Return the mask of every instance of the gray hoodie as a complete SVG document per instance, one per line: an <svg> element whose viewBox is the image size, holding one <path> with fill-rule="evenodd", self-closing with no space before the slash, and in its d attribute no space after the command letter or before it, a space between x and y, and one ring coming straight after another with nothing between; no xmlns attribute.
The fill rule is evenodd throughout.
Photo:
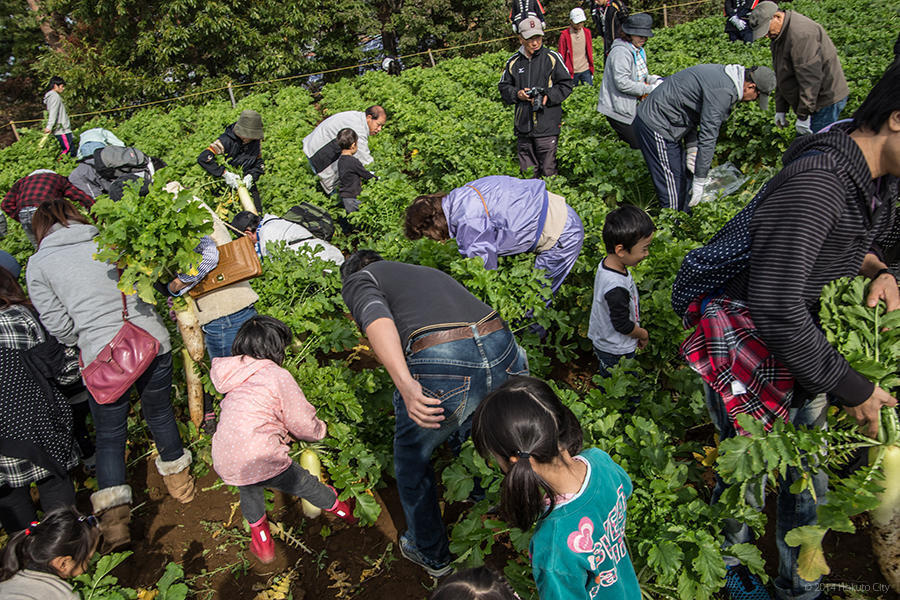
<svg viewBox="0 0 900 600"><path fill-rule="evenodd" d="M743 89L744 67L736 65L701 64L680 71L666 78L637 108L637 115L645 125L668 141L678 142L684 139L687 147L698 146L694 176L701 178L706 178L711 165L720 128L728 118L733 108L741 98Z"/></svg>
<svg viewBox="0 0 900 600"><path fill-rule="evenodd" d="M45 128L50 129L54 135L62 135L72 132L68 115L65 106L59 93L51 89L45 93L43 100L48 112L48 119Z"/></svg>
<svg viewBox="0 0 900 600"><path fill-rule="evenodd" d="M39 249L27 262L26 279L30 298L40 315L40 319L49 332L65 345L78 345L85 366L93 361L102 348L112 340L122 325L122 308L121 295L117 287L118 275L113 265L94 260L93 255L99 250L93 239L99 231L92 225L74 223L67 227L56 224L41 242ZM132 294L126 297L130 322L144 329L160 341L159 355L171 351L169 335L161 318L153 307Z"/></svg>

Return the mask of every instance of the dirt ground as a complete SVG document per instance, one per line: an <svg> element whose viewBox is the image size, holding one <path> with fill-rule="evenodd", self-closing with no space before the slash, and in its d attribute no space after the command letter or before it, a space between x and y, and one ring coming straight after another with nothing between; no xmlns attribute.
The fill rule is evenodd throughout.
<svg viewBox="0 0 900 600"><path fill-rule="evenodd" d="M289 529L290 536L275 534L278 553L275 563L260 569L247 550L249 536L243 529L237 495L218 485L213 471L198 480L198 495L192 503L183 506L166 495L164 484L155 469L142 460L132 475L135 497L132 528L132 555L112 573L128 587L153 587L169 560L182 564L194 598L252 599L257 593L272 586L274 577L292 568L291 591L295 600L323 600L356 598L402 600L425 600L436 582L421 569L402 558L396 545L397 533L405 528L403 516L393 484L380 490L379 498L384 509L376 526L365 528L350 526L326 513L316 519L305 519L298 501L276 493L270 519ZM859 534L828 535L825 546L832 573L826 580L828 598L900 600L898 595L888 590L872 555L865 524L862 520ZM768 561L767 570L773 578L778 572L772 527L759 542ZM499 570L504 567L509 552L497 551L489 558ZM445 512L445 521L451 523L465 507L449 506ZM88 490L79 491L80 508L89 510ZM769 522L774 524L773 501L768 503Z"/></svg>
<svg viewBox="0 0 900 600"><path fill-rule="evenodd" d="M248 552L249 534L244 531L237 495L221 484L212 470L197 481L198 496L186 506L168 497L162 480L148 459L139 460L129 476L134 492L131 550L135 553L112 572L123 585L134 588L154 586L169 560L181 564L194 599L252 599L258 592L272 587L276 575L292 572L290 589L294 600L343 600L351 598L401 600L425 600L437 583L420 568L402 557L397 546L397 534L405 529L405 521L392 479L376 495L384 510L374 527L350 526L327 513L316 519L304 518L298 500L275 492L273 510L268 512L270 521L280 523L289 535L274 533L278 555L274 564L261 567ZM891 591L881 575L870 547L866 516L857 520L858 534L829 534L825 539L825 553L833 572L824 580L826 597L853 600L900 600L900 595ZM552 377L581 390L591 387L592 359L587 355L575 365L555 368ZM777 574L777 553L774 540L774 496L767 503L769 528L758 544L767 560L767 571L773 579ZM501 572L513 551L496 544L488 564ZM453 504L445 509L444 522L451 525L467 507ZM79 509L90 511L89 490L82 489L78 495ZM712 426L692 430L691 437L708 438L712 444Z"/></svg>

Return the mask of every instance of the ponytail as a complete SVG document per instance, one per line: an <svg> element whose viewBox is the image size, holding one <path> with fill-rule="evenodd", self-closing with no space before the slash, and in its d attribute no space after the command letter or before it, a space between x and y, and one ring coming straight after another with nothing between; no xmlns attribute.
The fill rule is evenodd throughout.
<svg viewBox="0 0 900 600"><path fill-rule="evenodd" d="M493 456L508 468L501 487L501 513L506 520L520 529L527 530L542 516L554 508L556 493L552 486L534 471L531 464L532 459L540 463L551 463L565 451L580 450L582 438L581 428L576 418L546 383L533 377L517 376L512 378L482 401L473 415L472 439L479 454L487 459ZM545 507L547 494L550 502L549 508Z"/></svg>
<svg viewBox="0 0 900 600"><path fill-rule="evenodd" d="M526 532L543 512L553 510L554 500L551 486L533 470L529 457L521 457L516 462L511 463L501 487L501 516L509 523ZM550 509L545 509L545 498L550 491Z"/></svg>
<svg viewBox="0 0 900 600"><path fill-rule="evenodd" d="M0 556L0 581L7 581L23 568L58 575L50 563L53 559L62 556L71 556L74 562L79 565L87 563L93 553L100 533L93 516L83 516L73 507L65 507L48 512L42 521L32 523L28 528L13 535Z"/></svg>

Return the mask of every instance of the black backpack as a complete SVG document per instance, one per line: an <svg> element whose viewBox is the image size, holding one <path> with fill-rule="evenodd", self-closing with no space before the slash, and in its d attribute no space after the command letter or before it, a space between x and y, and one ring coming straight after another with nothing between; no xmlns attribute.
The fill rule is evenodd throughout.
<svg viewBox="0 0 900 600"><path fill-rule="evenodd" d="M315 205L305 202L303 202L289 209L281 218L291 222L299 224L309 230L315 237L330 242L334 233L334 223L330 214L324 209Z"/></svg>

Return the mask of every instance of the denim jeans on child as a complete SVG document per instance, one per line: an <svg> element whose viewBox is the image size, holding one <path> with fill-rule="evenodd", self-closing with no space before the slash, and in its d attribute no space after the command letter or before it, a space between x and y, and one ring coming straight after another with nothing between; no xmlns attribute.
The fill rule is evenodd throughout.
<svg viewBox="0 0 900 600"><path fill-rule="evenodd" d="M605 352L594 348L594 352L599 364L597 374L604 379L610 377L609 369L614 368L622 358L634 358L635 354L635 351L623 355L619 355Z"/></svg>
<svg viewBox="0 0 900 600"><path fill-rule="evenodd" d="M528 374L526 352L518 346L511 332L506 328L481 336L473 326L474 338L442 343L406 356L411 375L421 384L425 396L440 398L444 418L439 429L426 429L415 424L408 415L403 399L395 389L393 400L395 413L394 464L398 490L407 525L406 536L423 555L439 564L450 562L448 539L439 508L435 476L431 464L431 457L434 450L455 433L464 438L470 434L472 414L482 399L492 390L504 383L510 375Z"/></svg>
<svg viewBox="0 0 900 600"><path fill-rule="evenodd" d="M593 84L593 75L590 70L579 72L573 74L573 85L578 86L576 85L585 84L591 87Z"/></svg>
<svg viewBox="0 0 900 600"><path fill-rule="evenodd" d="M816 524L816 504L808 490L796 495L789 492L790 487L798 477L797 469L790 468L786 478L778 482L776 529L776 544L779 556L778 576L774 583L777 598L781 600L811 600L820 594L820 580L809 582L799 577L797 570L799 547L788 546L784 539L787 532L797 527ZM790 409L789 415L792 425L823 429L826 425L827 400L823 393L805 402L802 407ZM706 404L713 423L723 440L736 436L736 431L719 394L705 384ZM740 543L752 542L753 538L751 529L745 524L729 519L725 528L725 547ZM824 472L818 472L812 477L817 499L821 501L827 491L828 477ZM712 501L717 501L727 486L717 475ZM749 504L762 510L752 493L748 492L746 499ZM732 557L725 557L725 565L735 565L740 562Z"/></svg>
<svg viewBox="0 0 900 600"><path fill-rule="evenodd" d="M175 461L183 455L183 448L173 411L170 397L172 378L172 362L171 351L156 357L134 384L140 397L142 411L162 461ZM131 389L115 402L102 405L91 399L90 404L96 432L96 475L99 489L126 484L125 447L127 436L127 418L131 408L130 403Z"/></svg>
<svg viewBox="0 0 900 600"><path fill-rule="evenodd" d="M295 497L301 498L324 510L329 509L334 505L336 497L335 492L295 462L292 462L288 469L276 476L253 485L239 486L241 511L245 519L252 524L260 520L266 513L265 509L264 490L268 488L278 490Z"/></svg>
<svg viewBox="0 0 900 600"><path fill-rule="evenodd" d="M255 308L251 305L234 313L218 318L202 326L206 348L211 358L232 356L231 348L235 337L244 322L257 315Z"/></svg>

